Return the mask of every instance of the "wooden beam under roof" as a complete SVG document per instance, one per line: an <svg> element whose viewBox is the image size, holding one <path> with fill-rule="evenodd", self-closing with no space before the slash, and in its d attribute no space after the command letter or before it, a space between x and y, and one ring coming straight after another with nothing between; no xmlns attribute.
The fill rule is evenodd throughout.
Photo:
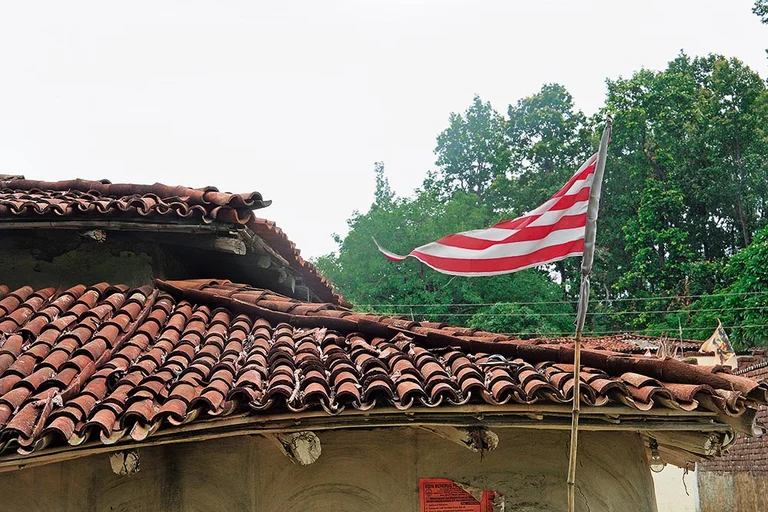
<svg viewBox="0 0 768 512"><path fill-rule="evenodd" d="M191 442L247 435L283 435L306 431L320 432L325 430L416 427L463 428L473 427L494 428L513 428L570 431L570 411L566 404L521 404L497 406L479 404L444 408L415 407L402 411L391 407L374 408L368 411L349 410L333 417L322 411L306 411L301 413L255 414L245 413L192 422L173 427L163 428L141 441L135 441L128 436L115 440L113 444L103 444L100 440L88 441L78 446L55 446L25 455L15 454L0 456L0 473L71 460L96 454L153 446ZM714 413L707 412L660 409L641 411L622 406L585 406L582 410L582 431L631 431L653 436L657 431L666 433L662 447L677 451L682 459L696 460L702 457L674 444L677 433L683 434L682 445L691 449L691 439L710 439L709 434L718 434L724 445L733 440L733 431L729 425L713 422ZM688 433L700 433L692 437Z"/></svg>

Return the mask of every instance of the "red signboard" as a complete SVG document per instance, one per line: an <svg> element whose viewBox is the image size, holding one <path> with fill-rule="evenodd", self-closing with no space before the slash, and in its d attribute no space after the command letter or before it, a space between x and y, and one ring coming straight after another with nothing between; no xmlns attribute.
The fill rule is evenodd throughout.
<svg viewBox="0 0 768 512"><path fill-rule="evenodd" d="M501 497L492 491L477 489L476 493L469 493L467 486L462 486L448 479L441 478L419 479L420 512L493 512L493 501Z"/></svg>

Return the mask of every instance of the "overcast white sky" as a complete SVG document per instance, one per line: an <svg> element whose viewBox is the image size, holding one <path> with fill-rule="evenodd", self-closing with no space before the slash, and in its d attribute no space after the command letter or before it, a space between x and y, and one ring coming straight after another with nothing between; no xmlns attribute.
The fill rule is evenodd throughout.
<svg viewBox="0 0 768 512"><path fill-rule="evenodd" d="M333 251L332 232L345 233L345 221L354 209L366 209L372 200L374 161L384 161L392 185L399 194L410 194L433 165L435 136L446 126L449 112L465 110L476 92L500 110L549 82L561 82L573 93L578 107L591 114L603 104L606 77L627 76L641 67L660 69L682 49L693 56L714 52L742 59L764 77L768 76L768 27L751 13L752 0L534 1L416 1L396 0L323 2L75 1L28 2L0 0L0 173L18 173L34 179L107 178L115 182L215 185L222 190L241 192L257 190L275 203L260 214L277 222L309 257Z"/></svg>

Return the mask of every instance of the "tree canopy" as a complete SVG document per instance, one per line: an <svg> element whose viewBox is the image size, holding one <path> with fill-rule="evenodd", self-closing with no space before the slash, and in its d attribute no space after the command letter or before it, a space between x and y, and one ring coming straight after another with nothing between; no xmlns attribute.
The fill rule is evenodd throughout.
<svg viewBox="0 0 768 512"><path fill-rule="evenodd" d="M762 23L768 24L768 0L756 0L753 9L753 13L759 17L760 17Z"/></svg>
<svg viewBox="0 0 768 512"><path fill-rule="evenodd" d="M641 70L626 78L608 79L605 106L592 119L576 109L570 93L560 84L545 84L539 91L508 106L504 114L476 95L465 112L450 114L447 128L436 136L436 167L410 197L398 197L391 191L382 162L375 165L376 189L370 210L352 215L346 237L337 237L338 251L318 259L317 264L347 298L365 308L527 336L566 334L573 329L579 262L576 258L510 275L472 279L442 275L411 259L396 264L380 256L371 237L393 251L406 253L417 246L455 232L484 227L536 207L558 189L596 148L604 116L611 113L615 120L604 181L588 331L598 334L629 330L676 335L680 326L687 336L708 337L719 319L736 334L735 341L743 346L767 343L768 241L766 211L768 192L768 92L765 81L740 61L717 55L691 58L683 52L662 71ZM765 1L757 2L754 13L764 17Z"/></svg>

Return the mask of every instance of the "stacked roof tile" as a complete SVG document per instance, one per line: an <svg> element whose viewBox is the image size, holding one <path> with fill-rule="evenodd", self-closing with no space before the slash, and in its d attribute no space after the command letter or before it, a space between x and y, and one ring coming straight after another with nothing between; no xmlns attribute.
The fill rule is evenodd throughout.
<svg viewBox="0 0 768 512"><path fill-rule="evenodd" d="M682 340L642 335L631 333L623 333L614 335L587 337L582 338L583 345L592 349L629 353L644 353L649 350L654 353L661 345L666 340L672 349L681 348L683 352L694 352L700 349L702 342L695 340ZM534 338L525 341L534 344L574 344L574 337L559 337L555 338Z"/></svg>
<svg viewBox="0 0 768 512"><path fill-rule="evenodd" d="M179 186L169 186L157 183L153 185L113 184L107 180L97 181L79 179L55 182L36 181L16 178L0 181L0 216L81 218L95 216L201 220L207 223L217 221L240 224L245 224L253 218L252 210L268 206L272 202L264 200L259 192L243 194L222 193L213 187L198 189Z"/></svg>
<svg viewBox="0 0 768 512"><path fill-rule="evenodd" d="M493 404L567 403L572 399L573 348L569 346L521 343L499 335L440 324L355 312L334 304L305 303L267 291L223 281L191 280L170 282L134 289L111 285L76 286L67 290L22 288L12 291L0 286L0 450L27 454L53 444L78 445L91 438L110 444L122 439L140 440L167 426L244 412L323 410L332 416L347 408L395 407L403 410L413 406L448 407L474 402ZM768 386L729 373L727 369L691 366L674 360L651 359L595 350L583 351L582 402L592 405L621 404L640 411L657 407L688 410L708 410L737 418L767 401Z"/></svg>

